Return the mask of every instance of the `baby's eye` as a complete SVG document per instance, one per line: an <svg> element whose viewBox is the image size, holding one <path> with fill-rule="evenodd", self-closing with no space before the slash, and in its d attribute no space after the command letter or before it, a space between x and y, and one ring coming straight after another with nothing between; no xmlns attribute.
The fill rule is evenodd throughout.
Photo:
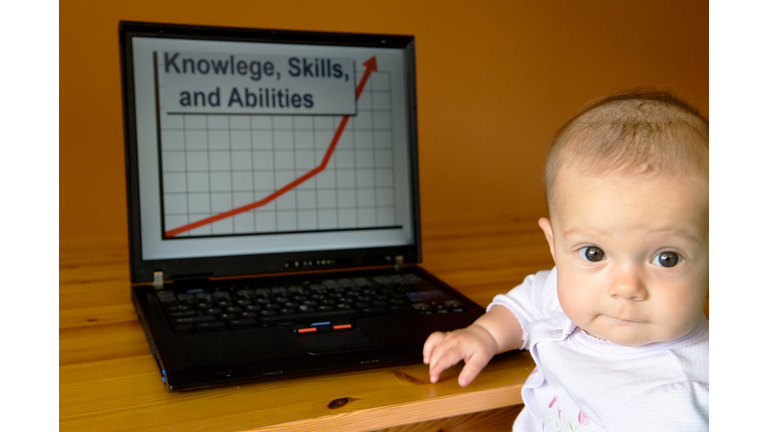
<svg viewBox="0 0 768 432"><path fill-rule="evenodd" d="M674 267L678 262L680 258L677 253L671 252L662 252L654 257L651 262L656 265L664 267Z"/></svg>
<svg viewBox="0 0 768 432"><path fill-rule="evenodd" d="M599 247L593 246L590 246L581 248L577 251L578 255L584 259L591 262L599 262L605 258L605 253Z"/></svg>

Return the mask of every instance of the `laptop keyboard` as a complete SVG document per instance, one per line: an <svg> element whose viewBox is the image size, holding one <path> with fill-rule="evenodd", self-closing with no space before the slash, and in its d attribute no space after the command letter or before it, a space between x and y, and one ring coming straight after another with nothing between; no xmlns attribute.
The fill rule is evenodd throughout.
<svg viewBox="0 0 768 432"><path fill-rule="evenodd" d="M340 278L306 281L299 284L283 286L255 286L251 284L218 286L180 290L164 289L156 293L176 334L234 330L247 328L282 325L287 326L297 333L304 333L352 328L351 319L362 317L419 313L425 314L463 312L466 306L427 281L414 274L399 275L382 275L370 277Z"/></svg>

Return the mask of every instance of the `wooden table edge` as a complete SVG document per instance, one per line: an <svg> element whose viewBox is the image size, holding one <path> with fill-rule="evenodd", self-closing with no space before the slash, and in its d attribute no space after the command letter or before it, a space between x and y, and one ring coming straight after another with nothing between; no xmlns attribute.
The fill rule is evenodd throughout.
<svg viewBox="0 0 768 432"><path fill-rule="evenodd" d="M331 430L345 432L370 431L480 412L522 404L521 389L523 384L516 384L486 390L436 397L410 402L341 413L333 415L243 430L247 432L263 432L267 431L294 432L324 431Z"/></svg>

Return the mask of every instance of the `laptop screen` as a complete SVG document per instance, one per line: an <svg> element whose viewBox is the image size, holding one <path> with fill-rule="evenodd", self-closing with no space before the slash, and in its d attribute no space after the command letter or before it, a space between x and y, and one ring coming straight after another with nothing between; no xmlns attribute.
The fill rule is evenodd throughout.
<svg viewBox="0 0 768 432"><path fill-rule="evenodd" d="M418 240L418 199L416 157L414 49L412 37L274 31L121 23L130 223L132 252L139 261L161 263L215 257L274 257L271 266L261 271L288 269L343 266L357 253L388 260L404 246L413 259Z"/></svg>

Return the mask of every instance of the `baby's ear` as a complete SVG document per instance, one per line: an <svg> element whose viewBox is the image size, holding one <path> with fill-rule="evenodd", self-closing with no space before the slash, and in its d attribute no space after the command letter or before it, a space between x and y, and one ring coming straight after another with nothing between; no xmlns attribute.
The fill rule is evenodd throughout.
<svg viewBox="0 0 768 432"><path fill-rule="evenodd" d="M551 223L548 218L541 218L537 221L539 225L543 231L547 240L553 260L555 260L554 245L554 241Z"/></svg>

